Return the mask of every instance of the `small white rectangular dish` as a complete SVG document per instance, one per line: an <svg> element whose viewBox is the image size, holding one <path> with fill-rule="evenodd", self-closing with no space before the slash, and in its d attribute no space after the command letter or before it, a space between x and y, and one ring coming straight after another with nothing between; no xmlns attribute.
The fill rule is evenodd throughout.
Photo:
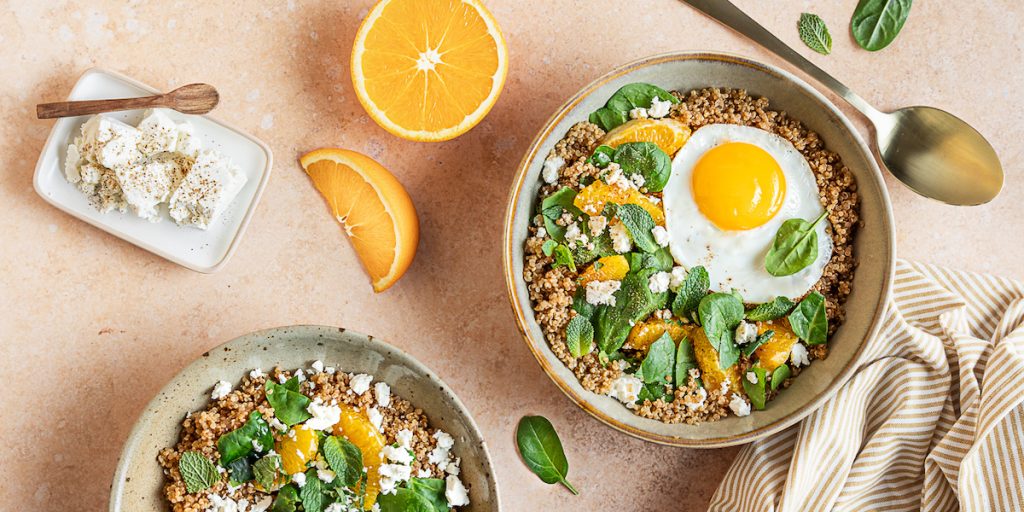
<svg viewBox="0 0 1024 512"><path fill-rule="evenodd" d="M151 252L192 270L204 273L216 272L226 263L237 246L269 179L272 165L272 153L267 145L253 136L225 123L206 116L192 116L170 111L170 115L175 122L190 121L203 146L226 155L240 168L247 178L245 185L225 211L218 216L206 231L178 225L167 216L160 222L154 223L131 214L114 211L102 213L64 176L64 169L67 147L79 133L82 125L90 116L58 119L42 150L34 175L34 189L46 201L71 215ZM117 73L93 67L80 76L67 100L87 100L145 96L161 91ZM143 110L134 110L103 114L133 125L141 121Z"/></svg>

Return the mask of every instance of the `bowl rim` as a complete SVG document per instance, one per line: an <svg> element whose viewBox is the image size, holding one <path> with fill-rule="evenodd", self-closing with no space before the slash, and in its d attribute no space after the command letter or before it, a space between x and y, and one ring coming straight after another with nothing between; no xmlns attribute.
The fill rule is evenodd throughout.
<svg viewBox="0 0 1024 512"><path fill-rule="evenodd" d="M717 448L747 443L780 431L798 422L817 409L838 391L854 373L867 345L866 340L875 336L881 328L886 305L892 293L892 285L895 268L895 247L894 222L890 198L874 153L868 146L847 117L821 92L793 74L780 68L731 53L712 51L684 51L663 53L646 57L618 66L583 87L560 106L537 133L517 168L507 201L503 239L503 263L507 292L518 329L525 343L546 374L567 397L588 414L616 430L637 438L663 445L696 448ZM548 138L552 131L573 108L607 82L644 68L669 62L703 60L736 64L778 77L806 91L824 108L830 111L851 136L856 146L867 158L869 171L878 187L883 208L880 225L889 249L882 257L881 263L885 272L882 292L877 300L870 325L851 358L826 388L809 400L805 406L793 413L746 432L697 440L653 433L627 424L605 414L558 376L542 351L542 346L546 346L546 340L535 340L529 331L524 306L517 293L518 275L514 272L513 251L513 239L516 205L523 189L527 173L540 147Z"/></svg>
<svg viewBox="0 0 1024 512"><path fill-rule="evenodd" d="M138 415L124 442L112 479L108 501L108 511L121 512L125 507L123 490L128 476L129 462L133 457L145 423L153 418L161 398L171 390L175 382L184 374L201 363L215 352L229 350L249 339L267 339L283 333L298 331L312 337L317 336L325 338L329 335L342 335L355 336L373 350L390 353L405 365L426 376L432 381L434 389L449 396L457 413L466 420L467 430L478 439L484 455L482 462L493 499L494 511L502 511L499 487L487 441L469 410L459 397L438 374L414 357L396 346L380 340L376 337L342 327L312 324L299 324L263 329L240 335L207 350L179 371L156 392Z"/></svg>

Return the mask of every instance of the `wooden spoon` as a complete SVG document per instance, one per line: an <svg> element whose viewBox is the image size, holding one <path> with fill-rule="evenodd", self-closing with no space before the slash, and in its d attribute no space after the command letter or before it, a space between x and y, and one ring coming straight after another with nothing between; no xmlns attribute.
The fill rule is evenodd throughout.
<svg viewBox="0 0 1024 512"><path fill-rule="evenodd" d="M46 119L96 114L107 112L161 107L168 108L187 114L201 115L210 112L219 103L219 94L212 85L197 83L183 86L164 94L134 98L60 102L37 104L37 118Z"/></svg>

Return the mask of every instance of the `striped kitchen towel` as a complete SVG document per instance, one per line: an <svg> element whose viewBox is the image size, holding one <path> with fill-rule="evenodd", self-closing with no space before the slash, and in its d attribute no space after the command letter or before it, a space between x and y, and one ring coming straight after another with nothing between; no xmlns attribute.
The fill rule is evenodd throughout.
<svg viewBox="0 0 1024 512"><path fill-rule="evenodd" d="M879 334L869 342L855 374L827 404L791 428L743 448L712 499L711 511L827 511L921 510L1024 511L1024 285L1011 280L904 261L897 262L893 296Z"/></svg>

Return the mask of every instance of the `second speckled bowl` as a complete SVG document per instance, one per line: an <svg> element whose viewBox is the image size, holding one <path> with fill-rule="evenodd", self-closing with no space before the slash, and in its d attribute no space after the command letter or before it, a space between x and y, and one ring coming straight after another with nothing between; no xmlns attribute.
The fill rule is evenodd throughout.
<svg viewBox="0 0 1024 512"><path fill-rule="evenodd" d="M187 367L162 389L141 414L123 449L111 489L109 510L113 512L164 511L169 508L163 496L164 475L157 461L160 449L177 444L181 421L186 413L200 409L208 403L210 387L220 379L236 383L253 368L301 368L318 359L345 372L370 374L390 385L395 393L425 412L432 426L450 433L456 440L455 451L462 459L460 477L470 489L471 505L463 509L469 512L498 512L500 508L497 485L486 443L466 408L447 385L422 364L396 348L367 336L335 327L315 326L293 326L256 332L240 337L214 348Z"/></svg>

